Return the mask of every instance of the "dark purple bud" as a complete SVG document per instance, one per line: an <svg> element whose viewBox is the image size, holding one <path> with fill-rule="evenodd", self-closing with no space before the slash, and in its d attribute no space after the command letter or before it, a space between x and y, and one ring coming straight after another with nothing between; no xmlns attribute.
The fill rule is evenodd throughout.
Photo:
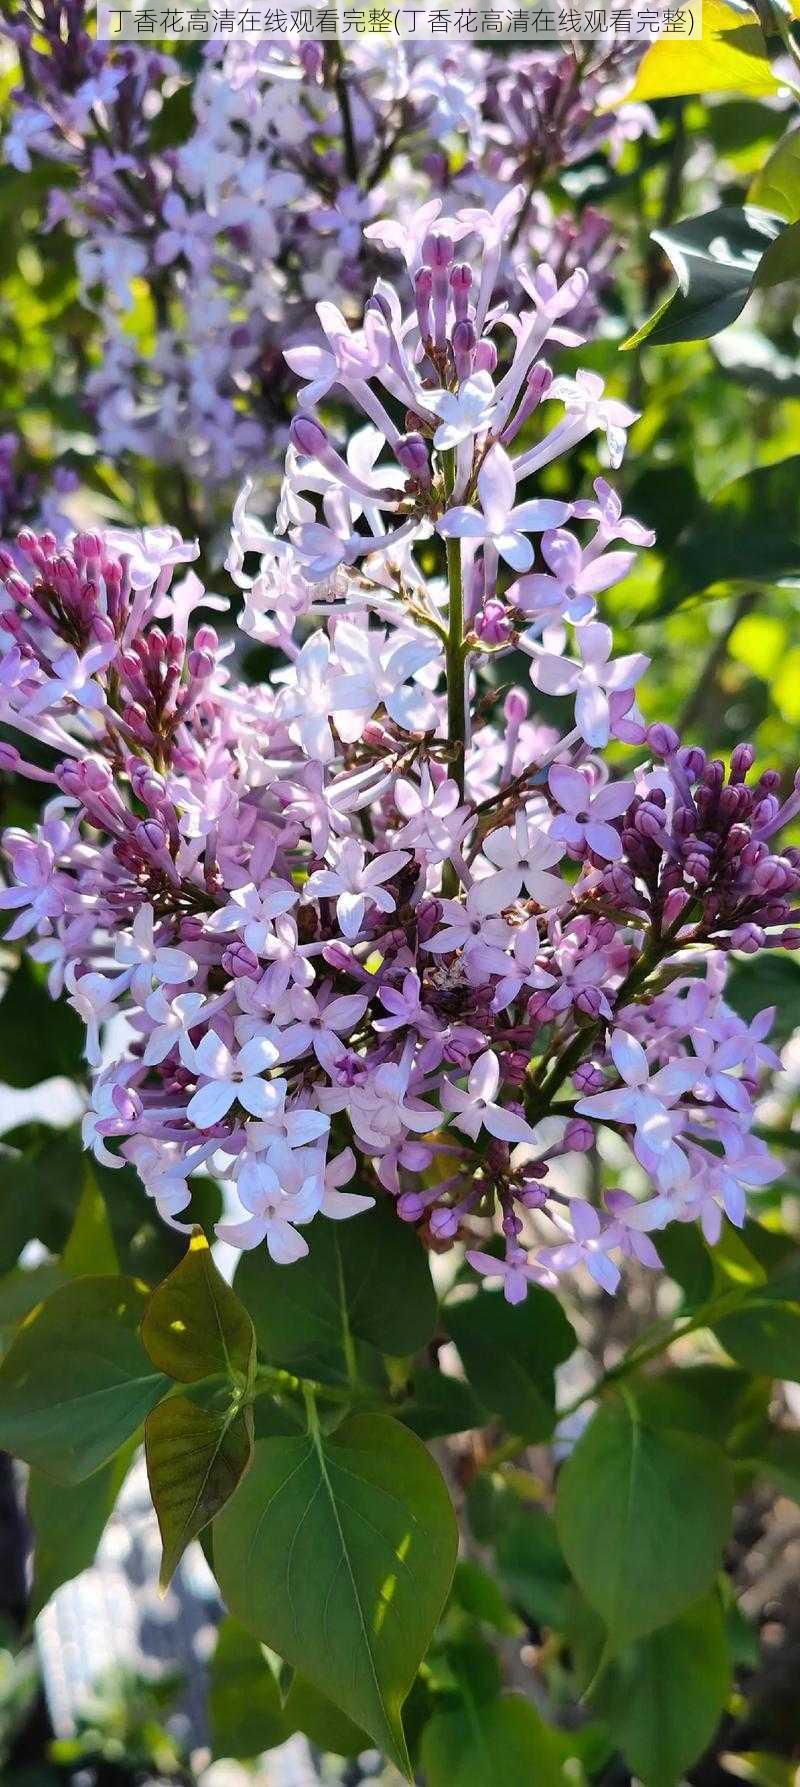
<svg viewBox="0 0 800 1787"><path fill-rule="evenodd" d="M422 246L422 257L423 263L431 268L442 269L449 267L453 260L454 252L454 246L452 238L447 234L441 231L432 231L425 236Z"/></svg>
<svg viewBox="0 0 800 1787"><path fill-rule="evenodd" d="M667 758L671 756L678 750L680 744L680 738L678 733L668 724L657 722L647 728L647 742L650 748L657 757Z"/></svg>
<svg viewBox="0 0 800 1787"><path fill-rule="evenodd" d="M426 486L430 483L430 471L427 446L423 438L419 433L413 432L399 438L395 448L396 456L400 464L418 482Z"/></svg>
<svg viewBox="0 0 800 1787"><path fill-rule="evenodd" d="M291 440L300 453L310 457L316 457L325 450L328 444L328 439L325 429L311 417L296 415L292 421L290 431Z"/></svg>
<svg viewBox="0 0 800 1787"><path fill-rule="evenodd" d="M747 954L754 954L764 947L765 941L764 931L752 921L748 921L735 929L731 934L730 943L732 948Z"/></svg>
<svg viewBox="0 0 800 1787"><path fill-rule="evenodd" d="M752 767L755 760L755 749L750 743L742 742L735 747L731 756L731 779L737 782L743 781Z"/></svg>

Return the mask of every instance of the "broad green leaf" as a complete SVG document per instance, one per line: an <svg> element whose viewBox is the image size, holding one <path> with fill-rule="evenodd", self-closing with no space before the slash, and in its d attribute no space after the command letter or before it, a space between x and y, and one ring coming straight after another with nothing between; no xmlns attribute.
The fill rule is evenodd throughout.
<svg viewBox="0 0 800 1787"><path fill-rule="evenodd" d="M77 1484L107 1462L134 1433L168 1387L168 1381L153 1366L142 1348L138 1329L147 1295L146 1286L123 1276L83 1278L64 1285L34 1310L18 1333L0 1367L0 1444L62 1483Z"/></svg>
<svg viewBox="0 0 800 1787"><path fill-rule="evenodd" d="M129 1442L112 1459L85 1482L69 1487L61 1484L56 1491L51 1480L35 1469L28 1474L27 1511L34 1538L33 1577L27 1614L28 1624L32 1623L60 1586L90 1567L133 1457L136 1442Z"/></svg>
<svg viewBox="0 0 800 1787"><path fill-rule="evenodd" d="M781 1048L800 1026L800 963L789 953L769 951L755 958L736 960L726 986L725 997L736 1013L749 1023L762 1009L775 1006L775 1016L770 1034L772 1045Z"/></svg>
<svg viewBox="0 0 800 1787"><path fill-rule="evenodd" d="M76 1278L87 1275L113 1275L120 1270L103 1195L90 1173L87 1173L73 1224L61 1261L62 1269L67 1277Z"/></svg>
<svg viewBox="0 0 800 1787"><path fill-rule="evenodd" d="M149 1484L162 1541L161 1587L167 1586L187 1545L216 1516L229 1499L248 1468L252 1453L252 1417L250 1409L206 1407L184 1396L168 1397L149 1413L145 1425L145 1449Z"/></svg>
<svg viewBox="0 0 800 1787"><path fill-rule="evenodd" d="M796 126L783 136L751 184L748 194L748 201L792 223L800 218L800 126Z"/></svg>
<svg viewBox="0 0 800 1787"><path fill-rule="evenodd" d="M83 1057L84 1029L79 1017L64 1000L53 1001L47 991L43 976L27 957L23 957L11 978L0 1003L0 1082L15 1088L27 1088L59 1074L78 1080L85 1079L86 1067Z"/></svg>
<svg viewBox="0 0 800 1787"><path fill-rule="evenodd" d="M0 1281L0 1339L3 1351L10 1345L19 1326L37 1305L41 1303L64 1284L60 1261L45 1261L34 1267L17 1267Z"/></svg>
<svg viewBox="0 0 800 1787"><path fill-rule="evenodd" d="M754 584L773 582L785 576L800 575L800 520L797 514L797 492L800 475L800 455L752 471L728 484L697 511L673 543L662 574L656 606L646 614L649 621L671 612L688 598L718 585L744 582Z"/></svg>
<svg viewBox="0 0 800 1787"><path fill-rule="evenodd" d="M646 340L653 345L709 339L730 325L740 314L756 286L772 286L800 274L800 232L779 217L750 205L741 207L725 206L652 232L652 239L664 249L678 278L678 289L664 300L654 315L622 345L628 350Z"/></svg>
<svg viewBox="0 0 800 1787"><path fill-rule="evenodd" d="M250 1376L255 1346L253 1325L243 1303L217 1270L206 1237L197 1230L182 1261L151 1294L142 1322L141 1334L146 1351L155 1365L178 1382L191 1383L220 1373L247 1381Z"/></svg>
<svg viewBox="0 0 800 1787"><path fill-rule="evenodd" d="M345 1223L320 1222L315 1228L309 1255L288 1269L272 1262L265 1248L243 1255L234 1283L255 1324L259 1350L268 1362L326 1381L344 1381L351 1375L355 1340L365 1341L381 1352L400 1356L415 1353L431 1339L436 1320L436 1299L426 1255L413 1229L399 1221L389 1199L383 1198L371 1210Z"/></svg>
<svg viewBox="0 0 800 1787"><path fill-rule="evenodd" d="M555 1424L554 1370L574 1352L576 1336L556 1297L537 1286L531 1286L526 1301L517 1305L508 1304L501 1291L479 1291L470 1299L448 1305L444 1312L445 1325L459 1352L468 1381L486 1408L501 1416L510 1431L531 1440L548 1438Z"/></svg>
<svg viewBox="0 0 800 1787"><path fill-rule="evenodd" d="M262 1440L256 1443L252 1467L214 1526L214 1556L221 1592L235 1617L294 1666L368 1734L403 1771L409 1768L400 1712L449 1590L455 1560L457 1528L444 1481L419 1439L385 1416L354 1416L328 1436L317 1431L297 1439Z"/></svg>
<svg viewBox="0 0 800 1787"><path fill-rule="evenodd" d="M216 1759L250 1760L283 1743L289 1734L277 1682L260 1643L234 1619L226 1618L221 1623L209 1670L208 1710L212 1756Z"/></svg>
<svg viewBox="0 0 800 1787"><path fill-rule="evenodd" d="M436 1712L423 1731L421 1747L421 1763L427 1787L488 1787L492 1783L502 1783L502 1787L564 1787L558 1734L546 1726L533 1705L520 1694L513 1693L458 1706L451 1710Z"/></svg>
<svg viewBox="0 0 800 1787"><path fill-rule="evenodd" d="M736 10L722 0L703 0L702 38L687 40L663 38L648 50L640 65L634 87L625 97L626 103L648 101L675 96L729 92L744 97L777 92L779 84L770 66L762 32L753 14L745 9Z"/></svg>
<svg viewBox="0 0 800 1787"><path fill-rule="evenodd" d="M731 1667L724 1619L718 1595L710 1594L673 1621L621 1652L603 1672L591 1694L592 1710L601 1715L629 1768L646 1787L675 1787L712 1739L731 1686ZM587 1678L594 1673L603 1643L601 1627L595 1638L594 1657L583 1670Z"/></svg>
<svg viewBox="0 0 800 1787"><path fill-rule="evenodd" d="M457 1562L453 1586L453 1600L464 1611L506 1635L519 1635L524 1629L521 1622L509 1606L495 1578L486 1570L471 1559L463 1558Z"/></svg>
<svg viewBox="0 0 800 1787"><path fill-rule="evenodd" d="M414 1374L410 1405L403 1407L402 1421L424 1440L477 1428L485 1424L486 1412L467 1383L433 1368L422 1368Z"/></svg>
<svg viewBox="0 0 800 1787"><path fill-rule="evenodd" d="M717 1570L728 1533L732 1501L732 1471L721 1449L706 1439L682 1431L652 1427L643 1421L630 1394L601 1406L561 1471L557 1496L557 1527L565 1557L590 1605L600 1614L608 1631L608 1655L674 1619L709 1589Z"/></svg>

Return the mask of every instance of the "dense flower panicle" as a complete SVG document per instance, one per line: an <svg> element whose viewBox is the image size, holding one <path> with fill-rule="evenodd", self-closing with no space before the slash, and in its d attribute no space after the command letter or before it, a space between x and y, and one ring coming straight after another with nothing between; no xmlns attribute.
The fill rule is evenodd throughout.
<svg viewBox="0 0 800 1787"><path fill-rule="evenodd" d="M469 206L490 210L520 180L528 191L498 269L504 297L516 302L515 266L544 255L564 279L580 263L590 274L570 319L573 330L589 330L597 320L617 245L610 223L589 206L579 219L553 210L541 191L542 179L602 150L612 155L651 123L642 106L602 112L640 50L598 45L581 64L572 53L518 51L504 58L476 45L401 44L363 36L345 47L288 41L204 45L202 68L189 87L178 61L141 45L99 45L86 29L85 0L34 0L9 27L24 72L4 145L7 160L20 170L60 162L64 171L49 193L48 226L73 238L82 303L97 315L102 351L79 392L95 421L99 446L112 459L131 453L180 467L204 487L227 484L256 459L278 474L295 383L282 353L287 342L314 323L316 300L331 297L351 319L360 314L381 260L395 255L422 215ZM143 346L129 319L137 297L152 310L154 345ZM190 124L174 130L186 92L191 104Z"/></svg>
<svg viewBox="0 0 800 1787"><path fill-rule="evenodd" d="M800 944L794 924L800 853L775 845L777 831L800 810L800 785L782 802L774 774L749 779L754 752L739 745L727 769L662 725L646 727L635 701L646 658L617 655L598 603L652 539L599 475L591 499L554 500L536 487L538 470L594 436L617 465L634 415L589 374L553 382L549 357L587 289L585 273L522 268L516 305L503 304L507 244L525 200L520 187L494 211L467 208L408 232L406 297L379 277L357 328L329 299L318 304L318 330L286 349L302 387L273 534L249 510L247 489L236 503L228 568L245 595L244 629L284 654L270 685L240 685L212 626L190 615L210 602L190 565L195 551L169 528L56 538L24 532L2 559L2 720L21 740L2 747L2 763L50 787L39 828L5 833L10 927L84 1019L93 1084L84 1141L107 1166L132 1160L166 1220L179 1226L201 1166L231 1181L242 1210L219 1233L288 1263L304 1255L312 1217L355 1218L382 1189L437 1249L462 1240L477 1271L500 1277L510 1300L579 1266L611 1292L626 1258L658 1265L652 1234L670 1221L699 1221L711 1239L779 1169L752 1130L759 1071L774 1064L767 1011L748 1026L724 1001L727 952ZM613 1189L600 1208L564 1189L555 1163L585 1154L604 1125L626 1140L648 1190ZM520 647L530 660L531 690L484 676L491 661ZM530 698L538 688L562 700L563 730L537 722ZM347 439L323 418L329 392L359 416ZM614 780L602 753L611 740L639 750Z"/></svg>

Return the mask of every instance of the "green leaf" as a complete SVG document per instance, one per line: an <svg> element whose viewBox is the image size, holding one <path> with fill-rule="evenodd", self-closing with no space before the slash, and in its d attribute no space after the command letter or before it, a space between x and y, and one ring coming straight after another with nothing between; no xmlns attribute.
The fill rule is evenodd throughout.
<svg viewBox="0 0 800 1787"><path fill-rule="evenodd" d="M524 1629L520 1621L510 1608L497 1582L489 1572L470 1559L460 1559L456 1566L453 1588L453 1599L462 1610L506 1635L519 1635Z"/></svg>
<svg viewBox="0 0 800 1787"><path fill-rule="evenodd" d="M661 578L656 607L647 611L648 621L672 612L686 599L721 584L774 582L782 577L800 574L800 521L797 517L797 489L800 476L800 455L749 472L726 485L692 517L671 547Z"/></svg>
<svg viewBox="0 0 800 1787"><path fill-rule="evenodd" d="M729 326L739 316L756 286L771 286L796 276L800 269L800 232L780 218L751 205L739 207L724 206L652 232L652 239L664 249L678 278L678 289L667 296L653 316L622 345L629 350L647 340L651 346L708 339Z"/></svg>
<svg viewBox="0 0 800 1787"><path fill-rule="evenodd" d="M800 964L789 953L769 951L754 959L736 960L726 986L725 997L735 1012L749 1023L764 1008L775 1006L775 1016L769 1037L774 1047L782 1048L800 1025Z"/></svg>
<svg viewBox="0 0 800 1787"><path fill-rule="evenodd" d="M84 1080L86 1072L83 1056L84 1028L76 1013L64 1000L55 1001L49 996L43 977L27 957L23 957L12 976L0 1003L0 1082L18 1089L34 1086L51 1077L63 1075L71 1079Z"/></svg>
<svg viewBox="0 0 800 1787"><path fill-rule="evenodd" d="M250 1760L283 1743L289 1735L277 1682L260 1643L234 1619L226 1618L221 1622L209 1672L208 1710L212 1756L216 1759Z"/></svg>
<svg viewBox="0 0 800 1787"><path fill-rule="evenodd" d="M253 1317L260 1351L268 1362L324 1381L344 1382L352 1375L354 1339L360 1339L381 1352L401 1356L415 1353L429 1341L436 1324L436 1299L426 1255L413 1229L399 1221L389 1200L384 1198L371 1210L346 1223L324 1222L317 1225L309 1255L288 1269L273 1262L264 1248L244 1255L236 1272L235 1287Z"/></svg>
<svg viewBox="0 0 800 1787"><path fill-rule="evenodd" d="M635 1396L642 1418L651 1426L676 1428L701 1434L730 1450L736 1459L741 1454L745 1436L762 1430L768 1407L771 1387L769 1379L723 1365L699 1364L694 1366L670 1368L659 1375L636 1383Z"/></svg>
<svg viewBox="0 0 800 1787"><path fill-rule="evenodd" d="M400 1712L450 1588L458 1533L444 1481L419 1439L385 1416L354 1416L328 1436L316 1431L302 1438L258 1441L251 1469L214 1526L214 1554L220 1588L231 1611L242 1623L293 1665L361 1727L402 1770L409 1770Z"/></svg>
<svg viewBox="0 0 800 1787"><path fill-rule="evenodd" d="M165 1398L148 1416L145 1425L145 1449L149 1485L162 1539L161 1587L167 1587L187 1546L225 1506L249 1466L252 1454L252 1415L250 1409L204 1407L185 1396Z"/></svg>
<svg viewBox="0 0 800 1787"><path fill-rule="evenodd" d="M749 1370L800 1382L800 1287L792 1280L785 1281L777 1277L752 1293L740 1309L714 1323L714 1331L722 1346L732 1359Z"/></svg>
<svg viewBox="0 0 800 1787"><path fill-rule="evenodd" d="M646 1425L629 1393L600 1407L561 1472L557 1496L557 1528L565 1556L584 1595L606 1624L609 1654L677 1617L711 1587L729 1529L732 1500L731 1468L719 1447L696 1435Z"/></svg>
<svg viewBox="0 0 800 1787"><path fill-rule="evenodd" d="M310 1682L298 1672L294 1672L290 1688L284 1702L284 1714L288 1735L299 1730L321 1750L343 1756L357 1756L371 1747L369 1736L350 1719Z"/></svg>
<svg viewBox="0 0 800 1787"><path fill-rule="evenodd" d="M571 1580L559 1541L554 1521L544 1509L535 1506L527 1509L516 1507L503 1523L496 1544L497 1569L504 1587L516 1605L535 1623L557 1629L563 1628L565 1601Z"/></svg>
<svg viewBox="0 0 800 1787"><path fill-rule="evenodd" d="M486 1787L496 1781L510 1787L564 1787L558 1736L546 1726L531 1703L518 1694L504 1694L496 1698L477 1701L434 1714L422 1733L421 1762L427 1787Z"/></svg>
<svg viewBox="0 0 800 1787"><path fill-rule="evenodd" d="M422 1368L414 1374L411 1405L403 1408L402 1421L424 1440L479 1428L485 1424L486 1412L467 1383L433 1368Z"/></svg>
<svg viewBox="0 0 800 1787"><path fill-rule="evenodd" d="M153 1368L142 1347L138 1330L147 1294L146 1287L127 1277L88 1277L65 1284L35 1309L18 1333L0 1367L0 1444L62 1483L77 1484L109 1460L133 1434L168 1386L166 1378Z"/></svg>
<svg viewBox="0 0 800 1787"><path fill-rule="evenodd" d="M61 1261L62 1269L67 1277L76 1278L87 1275L117 1275L120 1269L103 1195L91 1175L87 1174L73 1224Z"/></svg>
<svg viewBox="0 0 800 1787"><path fill-rule="evenodd" d="M742 97L777 92L779 84L770 66L763 35L752 13L736 9L722 0L704 0L702 37L690 40L663 38L649 49L641 62L633 89L625 95L625 103L640 102L676 96L730 92Z"/></svg>
<svg viewBox="0 0 800 1787"><path fill-rule="evenodd" d="M470 1299L448 1305L444 1312L445 1325L459 1352L468 1381L486 1408L501 1416L510 1431L530 1440L547 1439L555 1424L554 1370L573 1353L576 1343L575 1333L555 1296L537 1286L531 1286L525 1302L511 1306L500 1291L479 1291Z"/></svg>
<svg viewBox="0 0 800 1787"><path fill-rule="evenodd" d="M254 1327L242 1302L218 1271L206 1237L198 1229L193 1236L184 1258L149 1298L140 1333L148 1355L156 1366L178 1382L193 1383L220 1373L247 1382L251 1376L255 1347Z"/></svg>
<svg viewBox="0 0 800 1787"><path fill-rule="evenodd" d="M748 201L793 223L800 218L800 126L796 126L782 137L752 182L748 194Z"/></svg>
<svg viewBox="0 0 800 1787"><path fill-rule="evenodd" d="M750 1462L785 1494L800 1503L800 1431L775 1429L768 1436L757 1457Z"/></svg>
<svg viewBox="0 0 800 1787"><path fill-rule="evenodd" d="M675 1787L713 1738L731 1686L731 1667L724 1619L718 1595L710 1594L674 1621L625 1650L606 1668L591 1695L592 1710L601 1715L630 1769L646 1787ZM597 1649L602 1647L601 1632Z"/></svg>
<svg viewBox="0 0 800 1787"><path fill-rule="evenodd" d="M111 1460L85 1482L71 1487L60 1485L56 1493L52 1481L37 1470L30 1470L27 1491L27 1511L34 1538L33 1577L27 1614L28 1625L32 1623L59 1587L91 1566L135 1451L135 1442L131 1441Z"/></svg>

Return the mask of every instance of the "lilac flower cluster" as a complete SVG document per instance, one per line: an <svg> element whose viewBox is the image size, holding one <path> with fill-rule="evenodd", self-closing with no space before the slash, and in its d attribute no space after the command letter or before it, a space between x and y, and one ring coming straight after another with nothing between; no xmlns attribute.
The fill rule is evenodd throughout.
<svg viewBox="0 0 800 1787"><path fill-rule="evenodd" d="M476 1270L501 1277L512 1302L581 1263L610 1292L626 1256L657 1266L652 1234L670 1221L743 1222L747 1191L779 1171L752 1127L759 1070L777 1063L766 1041L770 1012L747 1025L724 1002L727 951L800 944L793 922L800 852L774 848L776 831L800 810L800 784L782 804L774 774L748 781L754 752L741 744L726 770L662 725L645 727L634 693L648 660L615 654L597 603L652 540L599 475L591 499L556 500L530 487L540 470L597 433L616 466L634 415L589 374L554 381L547 356L585 292L586 274L523 269L516 307L495 301L507 241L526 196L520 187L494 212L471 208L406 231L410 302L379 278L358 329L329 301L318 304L320 335L286 350L302 381L274 535L238 500L228 567L245 596L244 630L282 653L283 668L259 688L238 684L212 626L189 618L208 598L189 564L194 550L168 529L75 536L61 551L49 535L20 537L28 575L4 554L2 720L38 744L36 764L5 744L1 762L52 788L37 833L5 832L11 927L84 1019L93 1084L84 1140L106 1165L132 1160L165 1219L180 1226L190 1175L205 1166L233 1185L241 1211L218 1232L240 1249L266 1244L276 1261L301 1258L312 1217L354 1218L382 1189L435 1248L462 1241ZM580 1159L605 1127L626 1142L640 1175L596 1204L580 1193ZM563 701L564 731L536 720L526 688L485 676L512 649L528 656L532 686ZM329 394L361 415L348 439L322 418ZM640 748L630 772L615 780L603 752L620 741Z"/></svg>
<svg viewBox="0 0 800 1787"><path fill-rule="evenodd" d="M98 349L79 394L95 419L100 449L115 461L130 453L178 467L204 487L239 476L256 455L277 473L285 447L293 381L282 355L287 341L315 326L314 303L329 296L353 319L359 315L393 233L372 227L386 213L402 225L424 206L447 210L468 205L491 208L519 177L529 193L508 250L508 294L516 292L513 264L544 256L565 274L580 264L591 273L574 326L586 329L596 321L616 244L609 222L589 207L577 223L567 212L556 216L541 191L542 178L603 148L613 153L650 123L641 106L600 115L635 49L538 53L499 57L475 46L401 45L364 37L346 47L281 42L206 46L201 71L189 86L177 61L141 46L100 46L86 33L84 0L33 0L11 27L23 72L4 146L9 162L26 171L35 160L62 167L49 195L48 229L66 229L74 240L82 304L98 316ZM177 131L170 121L183 94L191 101L191 120Z"/></svg>

